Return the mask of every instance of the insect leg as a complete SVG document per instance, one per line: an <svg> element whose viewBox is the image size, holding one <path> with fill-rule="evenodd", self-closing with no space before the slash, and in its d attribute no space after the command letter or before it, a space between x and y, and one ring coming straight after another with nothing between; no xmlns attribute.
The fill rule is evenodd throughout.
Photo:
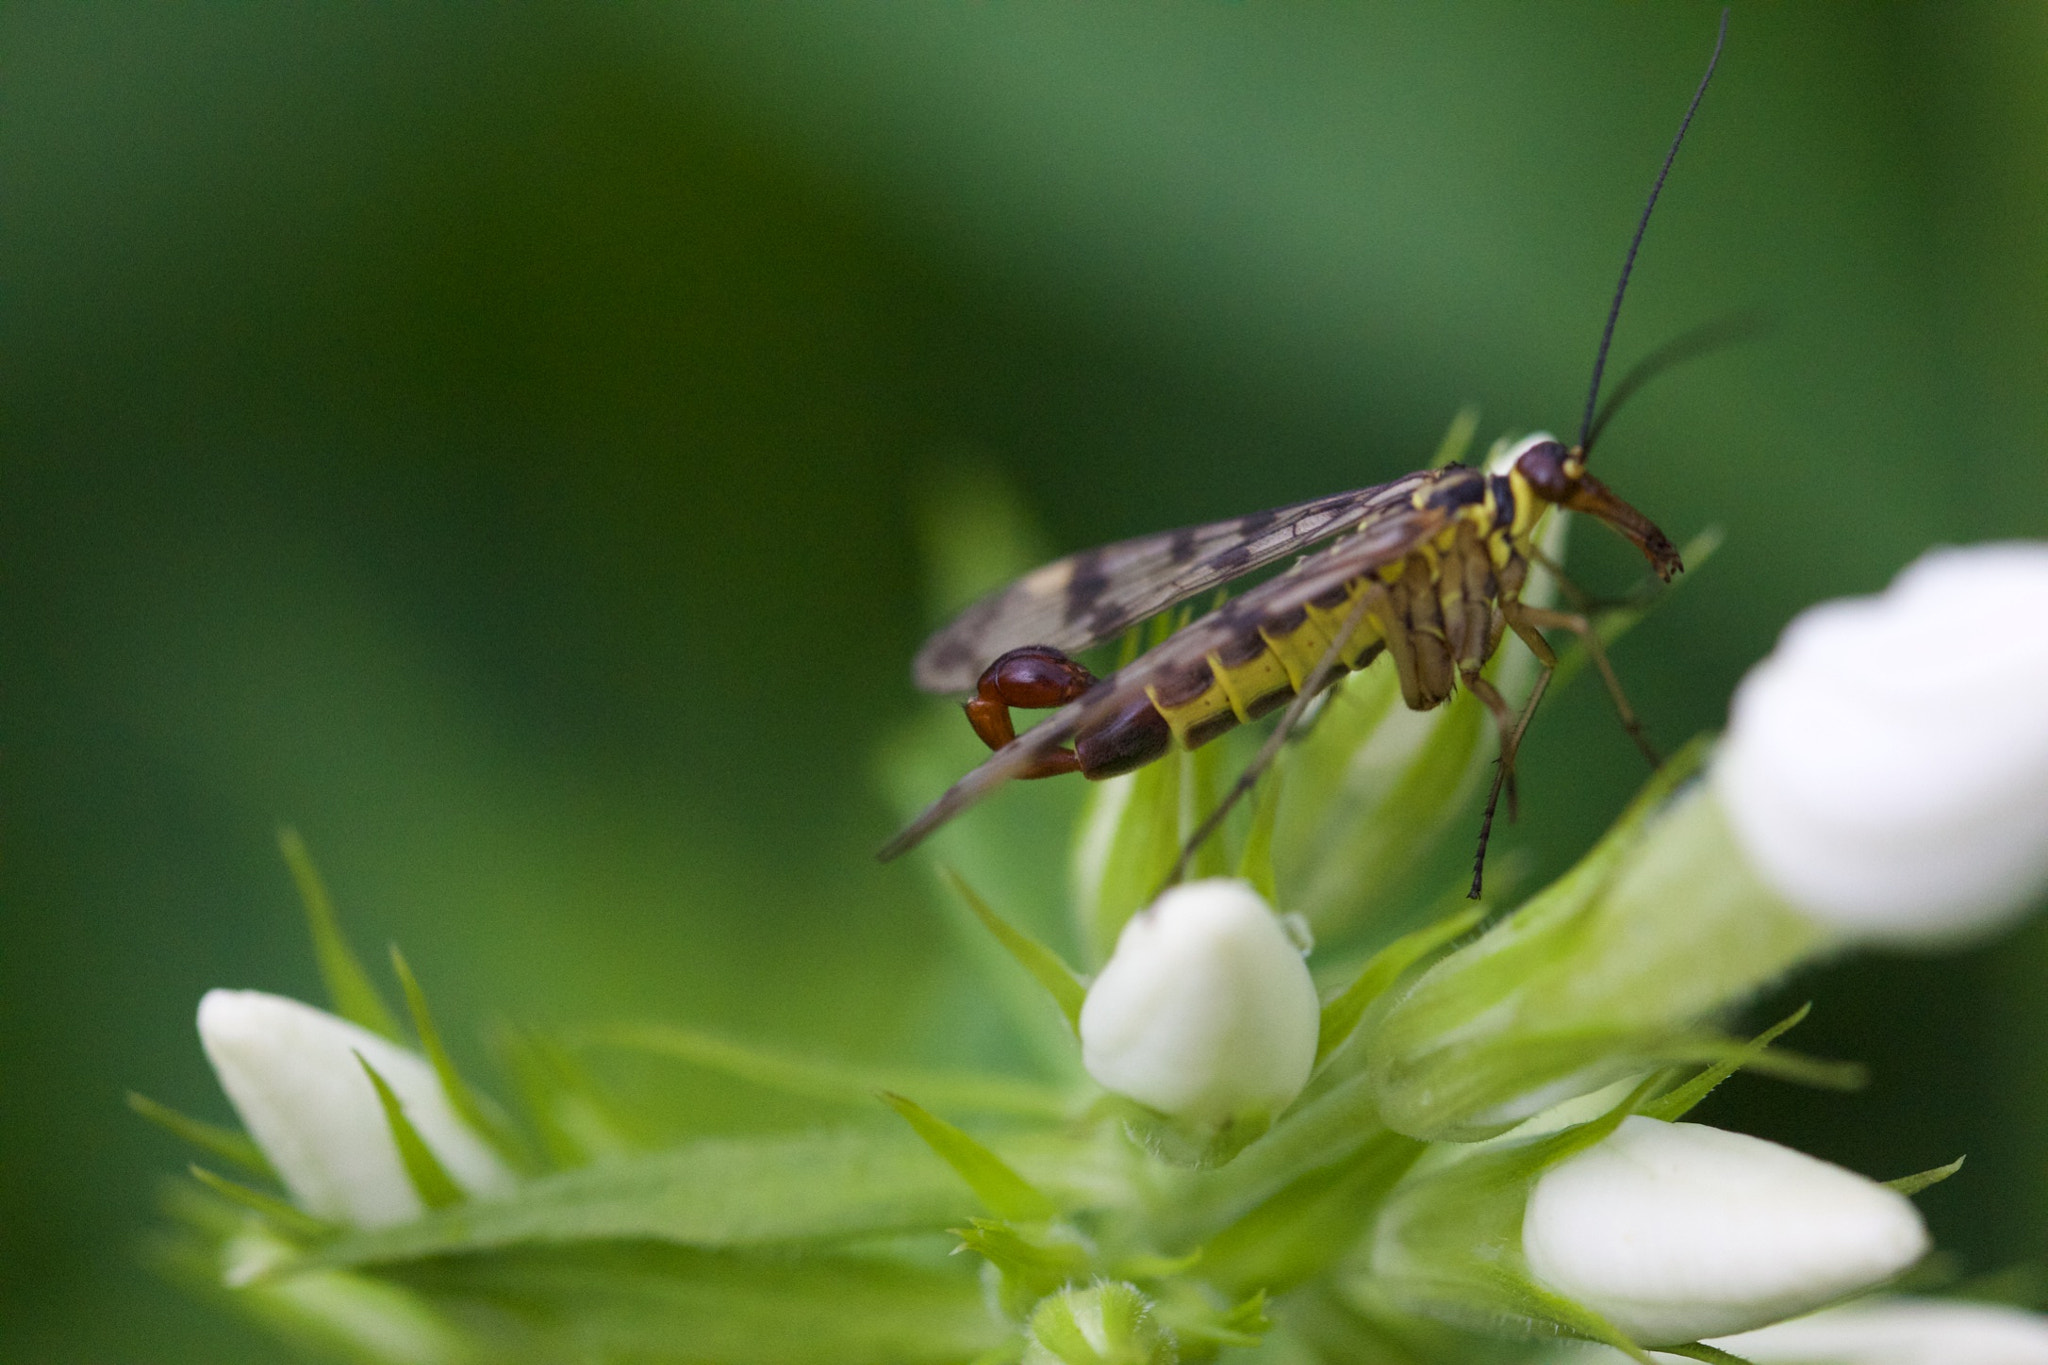
<svg viewBox="0 0 2048 1365"><path fill-rule="evenodd" d="M1510 782L1514 756L1554 672L1556 661L1546 642L1538 654L1542 669L1511 735L1504 736L1502 751L1484 813L1475 856L1473 878L1467 897L1474 900L1480 899L1485 857L1498 804L1504 785ZM1541 638L1538 634L1534 639L1541 644Z"/></svg>
<svg viewBox="0 0 2048 1365"><path fill-rule="evenodd" d="M1616 707L1622 726L1653 768L1661 766L1662 760L1647 738L1642 725L1628 701L1619 679L1607 659L1597 633L1586 616L1534 607L1517 601L1503 606L1512 629L1534 650L1539 629L1567 629L1579 637L1600 674ZM1549 655L1549 662L1554 667L1555 655ZM1538 658L1549 654L1547 646Z"/></svg>
<svg viewBox="0 0 2048 1365"><path fill-rule="evenodd" d="M972 727L991 750L1000 749L1015 739L1015 729L1009 708L1044 709L1066 705L1088 691L1098 681L1086 668L1057 649L1046 646L1028 646L1005 653L989 665L979 679L976 695L963 706ZM1053 776L1081 770L1081 762L1070 749L1054 749L1017 775L1027 779Z"/></svg>
<svg viewBox="0 0 2048 1365"><path fill-rule="evenodd" d="M1499 735L1499 765L1502 770L1510 821L1518 820L1518 799L1513 769L1514 743L1520 729L1517 714L1498 690L1475 669L1466 669L1462 675L1465 686L1487 707L1495 722Z"/></svg>

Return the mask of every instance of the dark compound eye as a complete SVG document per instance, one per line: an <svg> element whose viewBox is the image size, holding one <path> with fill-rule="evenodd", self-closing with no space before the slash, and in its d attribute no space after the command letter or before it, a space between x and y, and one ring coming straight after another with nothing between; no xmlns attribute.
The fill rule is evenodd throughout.
<svg viewBox="0 0 2048 1365"><path fill-rule="evenodd" d="M1566 468L1568 452L1559 441L1545 441L1531 447L1519 456L1516 463L1517 470L1540 497L1553 502L1561 501L1574 491L1577 481L1568 474Z"/></svg>

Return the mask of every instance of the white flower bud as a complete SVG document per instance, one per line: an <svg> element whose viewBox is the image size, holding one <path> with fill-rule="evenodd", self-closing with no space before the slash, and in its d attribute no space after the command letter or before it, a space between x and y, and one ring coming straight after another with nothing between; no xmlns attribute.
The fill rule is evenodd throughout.
<svg viewBox="0 0 2048 1365"><path fill-rule="evenodd" d="M295 1000L262 992L215 989L202 997L197 1020L202 1046L234 1109L299 1206L310 1214L363 1227L385 1226L418 1217L424 1209L398 1151L379 1098L358 1057L368 1062L396 1094L406 1117L455 1183L473 1195L507 1190L514 1178L483 1141L455 1114L432 1067L421 1057L345 1020Z"/></svg>
<svg viewBox="0 0 2048 1365"><path fill-rule="evenodd" d="M1929 1246L1924 1224L1906 1197L1858 1175L1767 1141L1698 1125L1663 1122L1635 1115L1605 1139L1544 1172L1531 1194L1524 1215L1523 1248L1531 1273L1551 1287L1595 1310L1642 1344L1678 1343L1755 1328L1822 1305L1889 1279L1915 1262Z"/></svg>
<svg viewBox="0 0 2048 1365"><path fill-rule="evenodd" d="M1212 1124L1281 1111L1305 1086L1315 1057L1320 1011L1314 985L1299 950L1265 902L1242 880L1214 879L1173 887L1124 926L1113 955L1086 996L1079 1021L1084 1067L1104 1087L1173 1117Z"/></svg>
<svg viewBox="0 0 2048 1365"><path fill-rule="evenodd" d="M1894 1298L1860 1302L1711 1343L1758 1365L2048 1365L2048 1318L2013 1308L1982 1303Z"/></svg>
<svg viewBox="0 0 2048 1365"><path fill-rule="evenodd" d="M1965 938L1998 927L2048 889L2048 707L2039 693L2048 655L2048 544L2016 542L1930 552L1900 574L1883 595L1824 603L1793 620L1772 655L1750 673L1734 697L1728 732L1715 761L1712 780L1736 837L1761 877L1785 900L1849 938L1925 944Z"/></svg>

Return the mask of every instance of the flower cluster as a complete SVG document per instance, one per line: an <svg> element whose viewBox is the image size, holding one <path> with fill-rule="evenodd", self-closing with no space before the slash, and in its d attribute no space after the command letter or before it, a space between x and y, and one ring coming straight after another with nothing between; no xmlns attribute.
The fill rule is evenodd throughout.
<svg viewBox="0 0 2048 1365"><path fill-rule="evenodd" d="M1267 1344L1279 1359L1419 1362L1703 1359L1884 1365L2048 1363L2048 1320L1982 1303L1868 1295L1920 1263L1930 1237L1910 1197L1961 1164L1884 1184L1761 1139L1685 1121L1706 1094L1745 1068L1826 1084L1842 1070L1774 1047L1790 1020L1746 1042L1721 1031L1730 1013L1798 964L1867 944L1927 947L1971 941L2012 922L2048 890L2048 713L2018 684L2048 667L2048 635L2007 627L2048 612L2048 545L2002 545L1929 554L1880 596L1825 605L1799 618L1736 694L1726 735L1678 754L1580 864L1503 915L1463 907L1388 930L1360 908L1415 869L1352 826L1382 814L1419 838L1448 824L1484 761L1482 712L1468 697L1422 718L1396 708L1390 679L1367 672L1335 694L1234 838L1236 858L1205 849L1195 877L1154 895L1215 776L1215 751L1178 755L1099 789L1081 818L1071 934L1089 973L981 899L975 845L963 841L953 890L1000 947L1020 1029L1053 1043L1044 1075L870 1071L774 1053L671 1024L587 1030L581 1044L660 1054L816 1100L869 1106L872 1120L748 1138L665 1141L620 1116L570 1048L517 1034L502 1050L523 1107L513 1120L458 1075L401 960L416 1050L346 947L307 864L299 868L339 1016L257 991L211 991L199 1006L200 1041L247 1136L137 1105L282 1194L202 1171L176 1207L187 1230L177 1266L313 1346L372 1361L957 1361L1161 1365ZM1311 953L1311 921L1335 950Z"/></svg>

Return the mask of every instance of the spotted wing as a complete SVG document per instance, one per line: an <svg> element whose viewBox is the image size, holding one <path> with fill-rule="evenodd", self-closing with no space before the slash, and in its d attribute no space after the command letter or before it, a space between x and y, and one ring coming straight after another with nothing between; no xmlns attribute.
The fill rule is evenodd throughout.
<svg viewBox="0 0 2048 1365"><path fill-rule="evenodd" d="M879 855L884 862L912 849L935 829L1029 767L1042 755L1072 742L1077 735L1114 714L1144 694L1146 688L1202 665L1208 656L1266 624L1283 622L1299 609L1360 576L1398 560L1446 526L1450 513L1439 507L1416 508L1404 499L1399 505L1382 508L1353 535L1195 621L1002 748L961 779L891 841Z"/></svg>
<svg viewBox="0 0 2048 1365"><path fill-rule="evenodd" d="M1226 521L1145 536L1089 550L1044 566L974 604L925 643L912 666L917 687L933 693L972 691L982 670L1000 654L1025 645L1045 645L1073 653L1112 638L1130 626L1213 587L1353 529L1387 509L1402 506L1429 475L1420 472L1384 485L1337 494Z"/></svg>

